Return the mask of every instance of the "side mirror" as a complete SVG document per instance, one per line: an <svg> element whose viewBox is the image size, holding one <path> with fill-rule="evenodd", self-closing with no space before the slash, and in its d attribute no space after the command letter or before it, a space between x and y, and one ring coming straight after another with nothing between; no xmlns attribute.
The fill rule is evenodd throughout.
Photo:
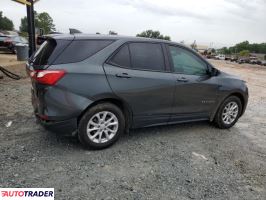
<svg viewBox="0 0 266 200"><path fill-rule="evenodd" d="M216 76L217 75L218 71L216 68L209 66L208 65L207 74L210 76Z"/></svg>
<svg viewBox="0 0 266 200"><path fill-rule="evenodd" d="M218 70L217 69L212 67L212 70L211 75L213 76L217 76L218 72Z"/></svg>

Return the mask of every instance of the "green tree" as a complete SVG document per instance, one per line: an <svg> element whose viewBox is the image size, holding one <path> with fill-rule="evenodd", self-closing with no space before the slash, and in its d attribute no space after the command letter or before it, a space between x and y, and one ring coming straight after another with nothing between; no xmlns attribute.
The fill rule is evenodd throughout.
<svg viewBox="0 0 266 200"><path fill-rule="evenodd" d="M239 43L234 46L237 48L238 52L242 51L243 50L249 50L249 48L250 46L248 41L244 41L244 42Z"/></svg>
<svg viewBox="0 0 266 200"><path fill-rule="evenodd" d="M53 24L53 20L48 13L44 12L40 13L34 12L35 18L35 27L43 29L45 35L46 34L47 34L51 32L51 31L55 31L55 25ZM26 32L28 31L27 22L27 17L23 17L21 20L20 31L22 32Z"/></svg>
<svg viewBox="0 0 266 200"><path fill-rule="evenodd" d="M10 30L10 31L14 30L14 25L12 21L13 20L11 20L4 16L3 15L2 11L0 11L0 30Z"/></svg>
<svg viewBox="0 0 266 200"><path fill-rule="evenodd" d="M22 19L21 17L21 24L19 28L20 32L27 32L28 31L27 22L27 17L23 17Z"/></svg>
<svg viewBox="0 0 266 200"><path fill-rule="evenodd" d="M53 20L50 15L46 12L42 12L42 13L37 14L36 19L36 24L35 26L39 28L42 28L44 32L44 34L47 34L52 31L55 31L55 25L53 24Z"/></svg>
<svg viewBox="0 0 266 200"><path fill-rule="evenodd" d="M227 54L225 55L230 54L230 50L226 47L224 47L218 50L220 51L217 51L221 54Z"/></svg>
<svg viewBox="0 0 266 200"><path fill-rule="evenodd" d="M250 53L248 50L243 50L239 52L239 55L243 57L248 57Z"/></svg>
<svg viewBox="0 0 266 200"><path fill-rule="evenodd" d="M21 19L21 23L19 28L20 30L20 32L25 33L29 32L28 31L27 18L26 16L22 18ZM35 25L37 28L36 24L38 24L37 19L37 15L38 15L36 11L34 11L34 15L35 19L34 22L35 20Z"/></svg>
<svg viewBox="0 0 266 200"><path fill-rule="evenodd" d="M169 36L165 36L160 33L159 31L147 30L142 32L141 33L136 35L138 37L154 38L157 39L169 40L170 42L171 38Z"/></svg>
<svg viewBox="0 0 266 200"><path fill-rule="evenodd" d="M246 50L252 53L257 53L266 54L266 43L255 43L251 44L247 41L245 41L240 43L239 43L234 46L227 48L228 47L224 47L218 50L220 52L218 53L227 54L236 54L241 52L242 51Z"/></svg>

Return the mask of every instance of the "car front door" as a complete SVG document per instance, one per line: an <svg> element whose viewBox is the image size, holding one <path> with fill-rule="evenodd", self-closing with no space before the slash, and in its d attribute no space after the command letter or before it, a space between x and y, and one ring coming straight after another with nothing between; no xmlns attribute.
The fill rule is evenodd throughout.
<svg viewBox="0 0 266 200"><path fill-rule="evenodd" d="M154 124L166 123L169 120L173 102L173 98L175 87L175 78L172 73L166 72L165 58L162 44L158 43L140 42L131 42L123 45L104 65L104 67L108 80L113 91L116 95L129 105L133 113L134 127L147 126Z"/></svg>
<svg viewBox="0 0 266 200"><path fill-rule="evenodd" d="M176 121L200 119L200 118L205 119L209 118L210 114L216 103L217 99L218 84L217 80L215 76L210 76L208 72L208 64L198 55L185 47L179 46L168 45L167 47L174 76L176 81L176 85L174 97L173 112L171 119L172 122Z"/></svg>

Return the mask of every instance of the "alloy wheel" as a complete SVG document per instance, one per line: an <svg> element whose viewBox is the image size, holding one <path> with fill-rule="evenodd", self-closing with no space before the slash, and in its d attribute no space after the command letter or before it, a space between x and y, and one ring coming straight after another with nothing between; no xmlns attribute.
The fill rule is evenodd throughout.
<svg viewBox="0 0 266 200"><path fill-rule="evenodd" d="M90 140L96 143L105 143L111 140L116 134L118 130L119 124L118 119L115 114L109 111L102 111L93 115L90 119L87 126L87 134Z"/></svg>
<svg viewBox="0 0 266 200"><path fill-rule="evenodd" d="M224 123L225 124L229 125L233 123L236 119L238 115L239 109L239 107L237 103L232 101L227 104L226 105L223 110L222 115L222 119Z"/></svg>

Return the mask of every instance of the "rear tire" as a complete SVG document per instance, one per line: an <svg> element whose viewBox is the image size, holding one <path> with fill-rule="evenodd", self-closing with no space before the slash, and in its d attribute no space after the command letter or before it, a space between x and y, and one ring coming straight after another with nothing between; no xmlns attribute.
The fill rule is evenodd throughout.
<svg viewBox="0 0 266 200"><path fill-rule="evenodd" d="M220 106L216 114L214 121L214 123L218 128L225 129L231 128L238 120L242 112L242 104L239 98L235 96L231 96L227 98L226 98L222 104Z"/></svg>
<svg viewBox="0 0 266 200"><path fill-rule="evenodd" d="M81 143L86 147L92 149L102 149L110 146L116 142L123 133L125 129L125 118L122 112L118 107L113 104L109 103L102 103L97 105L96 105L88 110L82 117L78 125L78 137Z"/></svg>

